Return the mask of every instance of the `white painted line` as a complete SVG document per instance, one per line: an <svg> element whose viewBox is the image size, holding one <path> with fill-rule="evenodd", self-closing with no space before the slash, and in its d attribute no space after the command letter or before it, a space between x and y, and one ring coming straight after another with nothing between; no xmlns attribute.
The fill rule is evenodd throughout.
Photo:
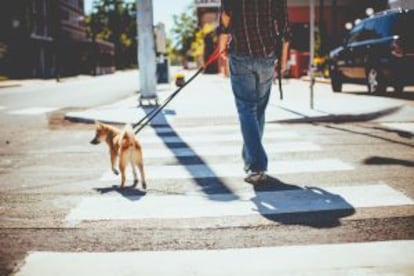
<svg viewBox="0 0 414 276"><path fill-rule="evenodd" d="M200 276L221 275L262 275L266 276L285 275L411 275L414 270L414 240L391 241L339 244L313 245L270 247L214 250L188 250L166 251L104 252L93 253L87 252L33 252L26 258L25 263L17 274L18 276L57 275L63 276L82 275L98 275L102 276L111 275L158 275L181 276L196 275Z"/></svg>
<svg viewBox="0 0 414 276"><path fill-rule="evenodd" d="M236 144L232 143L234 144L224 145L218 144L213 146L211 145L195 145L190 148L171 148L171 149L164 145L156 148L149 147L143 151L144 159L151 158L162 158L185 157L190 157L197 156L201 157L208 156L240 156L241 144ZM265 147L268 154L276 153L291 152L301 152L320 151L321 147L313 143L307 142L281 142L279 143L266 143Z"/></svg>
<svg viewBox="0 0 414 276"><path fill-rule="evenodd" d="M156 143L185 143L192 144L199 143L204 142L202 143L223 142L242 141L241 133L227 133L221 134L208 134L204 135L196 134L188 134L177 136L151 136L138 138L140 142L144 145L150 145ZM289 131L277 131L273 132L268 132L263 136L264 140L268 139L279 138L297 138L301 136L298 133Z"/></svg>
<svg viewBox="0 0 414 276"><path fill-rule="evenodd" d="M190 134L210 133L223 132L231 132L231 131L239 133L240 129L239 125L213 125L211 126L205 126L183 127L159 127L149 128L151 127L144 128L142 132L138 136L138 137L143 134L147 135L148 134L152 134L156 133L163 134L167 133ZM265 128L265 133L269 131L278 130L282 129L282 125L278 124L266 124Z"/></svg>
<svg viewBox="0 0 414 276"><path fill-rule="evenodd" d="M224 177L246 177L241 164L221 164L213 163L211 164L185 165L148 166L145 167L146 174L149 181L153 179L184 179L201 178ZM269 174L275 174L279 175L284 174L301 173L333 171L344 171L353 170L352 166L344 162L337 159L321 159L317 160L295 161L278 161L270 162L269 167ZM110 171L104 173L100 180L101 181L118 181L119 177L116 176ZM133 175L129 173L128 175Z"/></svg>
<svg viewBox="0 0 414 276"><path fill-rule="evenodd" d="M0 110L3 110L7 108L3 106L0 106Z"/></svg>
<svg viewBox="0 0 414 276"><path fill-rule="evenodd" d="M412 133L414 133L414 123L410 122L406 122L402 123L382 123L382 125L388 128L393 129L400 130Z"/></svg>
<svg viewBox="0 0 414 276"><path fill-rule="evenodd" d="M33 108L28 108L16 110L8 112L8 114L17 115L36 115L48 113L58 109L59 108L45 107L31 107Z"/></svg>
<svg viewBox="0 0 414 276"><path fill-rule="evenodd" d="M370 185L324 188L325 189L311 187L307 188L298 187L294 190L259 192L252 191L248 192L209 195L208 197L203 194L174 195L158 196L154 195L138 196L127 199L119 195L107 197L86 197L67 215L66 220L69 224L82 221L115 220L151 219L170 219L231 216L262 215L268 215L336 210L352 210L357 208L412 205L414 202L408 197L385 184ZM234 199L236 194L239 199Z"/></svg>

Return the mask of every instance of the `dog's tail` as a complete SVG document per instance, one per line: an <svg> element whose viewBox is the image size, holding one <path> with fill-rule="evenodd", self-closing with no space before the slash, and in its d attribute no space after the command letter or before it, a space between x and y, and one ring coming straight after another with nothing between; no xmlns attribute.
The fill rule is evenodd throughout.
<svg viewBox="0 0 414 276"><path fill-rule="evenodd" d="M130 124L126 124L120 136L120 141L123 145L125 141L128 145L132 144L135 139L135 135L131 125Z"/></svg>

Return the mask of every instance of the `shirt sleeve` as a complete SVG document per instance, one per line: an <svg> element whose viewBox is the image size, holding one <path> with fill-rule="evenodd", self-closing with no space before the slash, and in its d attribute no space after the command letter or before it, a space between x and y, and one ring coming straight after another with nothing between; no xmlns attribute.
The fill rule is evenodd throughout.
<svg viewBox="0 0 414 276"><path fill-rule="evenodd" d="M229 23L226 27L226 23L225 25L222 18L223 13L224 13L229 16L231 16L231 7L230 0L221 0L221 7L220 18L220 22L218 30L219 35L220 34L229 34L230 32L230 25Z"/></svg>
<svg viewBox="0 0 414 276"><path fill-rule="evenodd" d="M222 12L224 12L229 15L230 15L231 11L231 6L230 2L232 1L229 0L221 0L221 4Z"/></svg>
<svg viewBox="0 0 414 276"><path fill-rule="evenodd" d="M291 39L291 33L289 19L287 4L287 0L273 0L273 10L272 10L274 18L276 25L276 30L277 34L282 36L282 38L285 42L289 42Z"/></svg>

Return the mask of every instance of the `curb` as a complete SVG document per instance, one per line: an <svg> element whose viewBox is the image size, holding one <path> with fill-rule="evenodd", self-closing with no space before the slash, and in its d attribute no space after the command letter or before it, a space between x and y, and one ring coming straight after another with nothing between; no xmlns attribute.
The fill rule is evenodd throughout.
<svg viewBox="0 0 414 276"><path fill-rule="evenodd" d="M305 123L340 123L357 122L361 122L374 120L384 116L390 115L400 110L404 106L397 106L369 113L355 114L332 114L324 116L308 117L294 119L276 120L269 122L272 123L284 123L288 124Z"/></svg>
<svg viewBox="0 0 414 276"><path fill-rule="evenodd" d="M94 124L95 124L96 121L98 121L102 123L116 125L123 125L127 123L128 122L117 122L105 120L97 120L93 119L85 118L80 117L72 116L65 114L64 119L70 122L75 123Z"/></svg>
<svg viewBox="0 0 414 276"><path fill-rule="evenodd" d="M17 87L21 87L23 85L19 84L3 84L5 85L0 84L0 89L11 88Z"/></svg>

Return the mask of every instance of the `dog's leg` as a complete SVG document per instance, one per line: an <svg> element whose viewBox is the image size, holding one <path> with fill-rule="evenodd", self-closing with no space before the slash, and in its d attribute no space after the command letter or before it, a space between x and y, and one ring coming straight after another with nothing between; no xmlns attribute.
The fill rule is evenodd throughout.
<svg viewBox="0 0 414 276"><path fill-rule="evenodd" d="M121 172L121 188L123 188L125 184L126 180L125 169L126 169L127 159L125 155L121 153L119 165L119 168Z"/></svg>
<svg viewBox="0 0 414 276"><path fill-rule="evenodd" d="M117 157L117 153L113 150L110 151L111 162L111 166L112 170L115 175L119 175L119 172L115 167Z"/></svg>
<svg viewBox="0 0 414 276"><path fill-rule="evenodd" d="M140 152L138 152L137 155L136 165L138 166L140 173L141 180L142 184L142 188L145 189L146 189L146 184L144 168L143 164L142 153Z"/></svg>
<svg viewBox="0 0 414 276"><path fill-rule="evenodd" d="M134 178L133 187L136 187L139 181L138 180L136 168L134 163L132 159L130 163L132 169Z"/></svg>

